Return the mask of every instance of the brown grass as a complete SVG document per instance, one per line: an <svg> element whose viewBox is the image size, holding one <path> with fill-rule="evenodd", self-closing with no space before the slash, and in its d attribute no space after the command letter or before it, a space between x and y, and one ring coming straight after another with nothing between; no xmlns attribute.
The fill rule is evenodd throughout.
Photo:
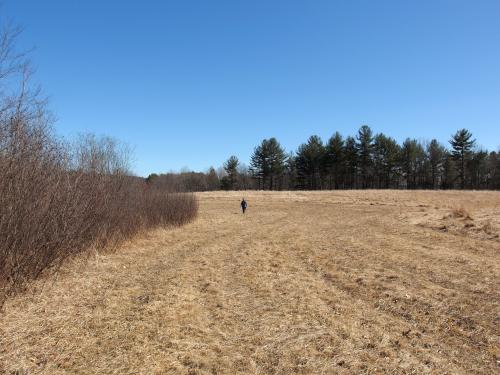
<svg viewBox="0 0 500 375"><path fill-rule="evenodd" d="M479 227L488 220L490 231L497 232L500 209L500 194L493 192L342 191L338 192L267 192L199 193L200 215L196 222L169 231L159 230L127 244L117 253L96 256L87 264L74 259L60 271L57 280L47 279L41 293L42 280L34 284L31 292L9 300L0 321L0 365L6 373L64 374L68 373L145 374L422 374L492 374L498 371L499 358L500 242L489 235L453 229L453 224L464 226L463 218L442 218L456 207L466 207ZM243 195L250 204L245 217L239 211L239 200ZM444 222L452 228L446 232L436 230L435 224Z"/></svg>
<svg viewBox="0 0 500 375"><path fill-rule="evenodd" d="M463 207L459 207L461 208L456 208L452 210L451 216L455 218L461 218L465 220L473 220L472 217L468 211L468 210Z"/></svg>

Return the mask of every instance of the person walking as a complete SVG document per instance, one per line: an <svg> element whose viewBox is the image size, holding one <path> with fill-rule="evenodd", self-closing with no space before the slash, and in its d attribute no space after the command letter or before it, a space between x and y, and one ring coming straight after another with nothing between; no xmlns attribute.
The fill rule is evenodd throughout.
<svg viewBox="0 0 500 375"><path fill-rule="evenodd" d="M240 204L241 205L242 213L244 214L246 210L247 206L247 203L243 197L242 200Z"/></svg>

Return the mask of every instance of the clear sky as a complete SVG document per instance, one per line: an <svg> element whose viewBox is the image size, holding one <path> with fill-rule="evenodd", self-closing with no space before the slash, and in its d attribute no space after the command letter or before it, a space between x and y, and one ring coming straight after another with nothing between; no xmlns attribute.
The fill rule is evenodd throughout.
<svg viewBox="0 0 500 375"><path fill-rule="evenodd" d="M0 17L25 27L20 43L22 48L35 47L32 58L37 69L36 78L50 99L50 108L57 116L56 130L65 137L85 131L109 135L129 143L135 150L135 172L140 175L189 167L197 171L219 165L233 153L246 163L253 149L262 139L274 136L289 150L294 150L312 134L318 134L325 140L337 130L345 135L354 134L362 124L368 124L376 132L383 132L401 141L408 136L420 139L436 138L445 143L458 128L465 127L472 131L480 144L491 150L500 147L500 0L494 0L341 0L225 0L134 1L130 0L1 0Z"/></svg>

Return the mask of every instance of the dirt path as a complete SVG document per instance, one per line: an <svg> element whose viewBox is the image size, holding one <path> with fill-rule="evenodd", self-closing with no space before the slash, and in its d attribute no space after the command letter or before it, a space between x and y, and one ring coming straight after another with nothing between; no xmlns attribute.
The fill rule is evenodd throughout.
<svg viewBox="0 0 500 375"><path fill-rule="evenodd" d="M43 291L20 296L8 302L0 319L0 369L8 373L169 374L334 374L338 373L445 374L493 373L500 369L499 310L500 242L494 237L495 225L488 227L492 234L482 236L435 229L433 223L465 200L459 193L356 192L331 193L245 193L250 205L245 217L238 210L239 193L200 193L200 217L196 222L179 229L155 232L126 246L116 253L98 256L85 263L77 261L67 266L55 282L45 284ZM500 193L471 193L464 198L474 206L476 218L500 214Z"/></svg>

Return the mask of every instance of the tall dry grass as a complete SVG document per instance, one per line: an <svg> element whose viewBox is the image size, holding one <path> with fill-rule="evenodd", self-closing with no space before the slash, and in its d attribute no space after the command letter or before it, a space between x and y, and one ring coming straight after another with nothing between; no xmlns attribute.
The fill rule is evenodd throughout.
<svg viewBox="0 0 500 375"><path fill-rule="evenodd" d="M46 122L20 116L0 119L0 306L7 295L12 294L29 280L39 277L42 272L56 268L68 257L93 247L102 248L129 238L144 230L158 226L182 225L193 219L197 213L197 200L191 195L170 193L150 186L141 178L127 175L127 153L112 139L87 136L72 144L65 143L55 138Z"/></svg>

